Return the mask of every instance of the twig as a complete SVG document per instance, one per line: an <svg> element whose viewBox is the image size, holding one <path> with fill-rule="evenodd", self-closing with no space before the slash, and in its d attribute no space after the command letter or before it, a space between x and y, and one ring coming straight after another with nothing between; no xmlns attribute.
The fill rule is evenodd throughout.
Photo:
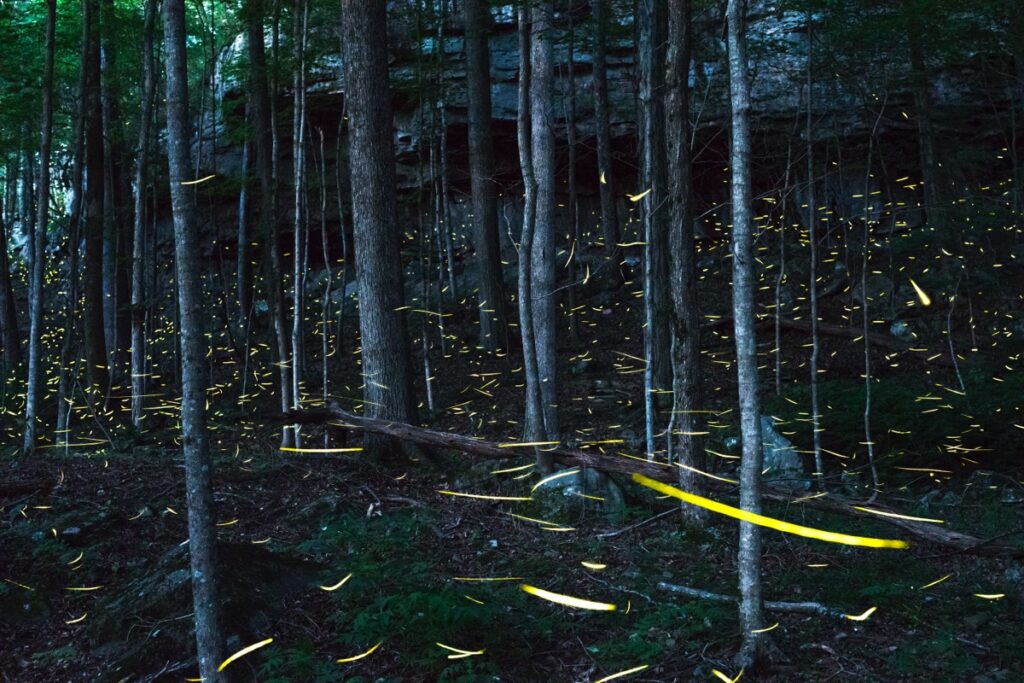
<svg viewBox="0 0 1024 683"><path fill-rule="evenodd" d="M845 612L815 602L799 602L765 601L764 606L767 610L812 614L840 619L846 618ZM718 593L714 593L680 585L659 582L658 587L663 590L681 594L694 598L717 602L738 603L738 598Z"/></svg>
<svg viewBox="0 0 1024 683"><path fill-rule="evenodd" d="M620 529L614 531L598 534L596 538L611 538L629 532L675 513L680 512L681 508L676 507L657 514L649 518Z"/></svg>

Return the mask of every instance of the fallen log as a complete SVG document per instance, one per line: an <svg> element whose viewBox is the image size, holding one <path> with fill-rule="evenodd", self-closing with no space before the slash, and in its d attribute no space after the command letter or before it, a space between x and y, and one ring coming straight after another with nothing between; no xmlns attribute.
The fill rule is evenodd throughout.
<svg viewBox="0 0 1024 683"><path fill-rule="evenodd" d="M515 443L501 443L454 433L436 431L404 423L357 416L337 408L318 408L292 411L276 417L277 421L292 424L321 424L332 427L383 435L437 449L448 449L492 459L508 459L524 453ZM822 511L869 519L894 525L918 540L950 548L962 553L980 555L1024 557L1024 547L997 544L968 535L948 530L937 524L901 518L898 511L876 502L870 504L870 509L884 514L865 511L860 503L832 493L822 496L806 496L795 500L790 492L763 486L762 495L764 499L789 504L797 504ZM677 483L677 470L669 465L629 456L566 448L544 448L555 462L570 467L576 466L625 475L637 473L662 482ZM712 488L725 492L725 486L714 483Z"/></svg>
<svg viewBox="0 0 1024 683"><path fill-rule="evenodd" d="M828 607L820 603L810 602L764 601L763 605L766 610L808 614L823 616L839 619L849 619L848 615L840 610ZM731 603L735 604L739 602L738 597L696 589L688 586L659 582L657 588L696 599L717 602Z"/></svg>

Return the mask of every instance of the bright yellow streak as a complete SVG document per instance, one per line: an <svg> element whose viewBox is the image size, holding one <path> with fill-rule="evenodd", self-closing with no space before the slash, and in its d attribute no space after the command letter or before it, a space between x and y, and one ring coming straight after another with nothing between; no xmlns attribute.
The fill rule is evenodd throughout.
<svg viewBox="0 0 1024 683"><path fill-rule="evenodd" d="M599 611L614 611L618 608L614 604L591 601L552 592L526 584L521 584L520 587L524 592L549 601L578 609L583 609Z"/></svg>
<svg viewBox="0 0 1024 683"><path fill-rule="evenodd" d="M367 657L375 651L381 646L383 641L381 641L366 651L360 654L351 657L345 658L341 658L336 660L337 663L346 663L356 661L363 658Z"/></svg>
<svg viewBox="0 0 1024 683"><path fill-rule="evenodd" d="M608 566L605 564L586 561L581 561L581 565L589 569L596 570L603 570Z"/></svg>
<svg viewBox="0 0 1024 683"><path fill-rule="evenodd" d="M279 450L285 452L308 453L337 453L360 452L365 450L361 447L335 448L304 448L280 447Z"/></svg>
<svg viewBox="0 0 1024 683"><path fill-rule="evenodd" d="M751 633L756 634L769 632L775 630L780 624L777 622L771 626L759 629L752 630Z"/></svg>
<svg viewBox="0 0 1024 683"><path fill-rule="evenodd" d="M607 184L606 175L603 171L600 175L599 182L602 184Z"/></svg>
<svg viewBox="0 0 1024 683"><path fill-rule="evenodd" d="M1005 593L993 594L987 594L975 593L974 595L977 597L988 600L997 600L1005 597Z"/></svg>
<svg viewBox="0 0 1024 683"><path fill-rule="evenodd" d="M89 591L93 591L101 589L104 586L100 585L99 586L83 587L66 587L65 590L70 591L84 592Z"/></svg>
<svg viewBox="0 0 1024 683"><path fill-rule="evenodd" d="M66 564L70 565L74 564L80 560L84 557L84 551L81 551L78 556Z"/></svg>
<svg viewBox="0 0 1024 683"><path fill-rule="evenodd" d="M874 514L887 517L911 521L944 524L944 520L911 516L894 513L858 506L853 506L855 509Z"/></svg>
<svg viewBox="0 0 1024 683"><path fill-rule="evenodd" d="M713 669L711 673L725 683L735 683L739 680L743 673L743 669L735 678L731 678L717 669Z"/></svg>
<svg viewBox="0 0 1024 683"><path fill-rule="evenodd" d="M689 493L635 473L631 476L633 481L659 492L723 515L783 532L832 543L879 548L894 548L901 549L908 548L909 544L905 541L894 539L882 539L850 535L811 528L746 511L706 498Z"/></svg>
<svg viewBox="0 0 1024 683"><path fill-rule="evenodd" d="M909 279L910 282L918 296L919 299L922 305L927 307L931 305L931 300L929 296L921 289L913 279Z"/></svg>
<svg viewBox="0 0 1024 683"><path fill-rule="evenodd" d="M485 650L471 651L465 650L444 644L440 642L436 642L435 644L440 647L455 653L454 655L448 655L448 659L456 659L485 654Z"/></svg>
<svg viewBox="0 0 1024 683"><path fill-rule="evenodd" d="M738 484L738 481L706 472L691 466L680 463L676 463L678 467L690 471L712 479L732 484Z"/></svg>
<svg viewBox="0 0 1024 683"><path fill-rule="evenodd" d="M942 577L919 588L919 590L924 590L935 586L949 579L952 575L951 574Z"/></svg>
<svg viewBox="0 0 1024 683"><path fill-rule="evenodd" d="M196 180L188 181L183 181L179 184L182 186L194 186L205 182L217 176L216 174L212 174L205 177Z"/></svg>
<svg viewBox="0 0 1024 683"><path fill-rule="evenodd" d="M509 512L508 514L514 518L539 524L543 526L552 527L557 527L559 524L549 521L530 517Z"/></svg>
<svg viewBox="0 0 1024 683"><path fill-rule="evenodd" d="M873 606L866 611L859 615L843 615L848 619L854 621L866 621L877 609L877 607Z"/></svg>
<svg viewBox="0 0 1024 683"><path fill-rule="evenodd" d="M68 625L79 623L85 620L89 613L85 613L79 617L72 619L64 621L65 624Z"/></svg>
<svg viewBox="0 0 1024 683"><path fill-rule="evenodd" d="M449 491L447 490L437 490L437 493L453 496L480 499L500 501L528 501L532 499L529 497L503 496L496 496L480 494L473 494Z"/></svg>
<svg viewBox="0 0 1024 683"><path fill-rule="evenodd" d="M512 581L517 581L522 580L523 577L452 577L454 581L469 582L489 582Z"/></svg>
<svg viewBox="0 0 1024 683"><path fill-rule="evenodd" d="M534 491L545 484L555 480L574 475L579 473L579 468L574 468L562 471L544 478L535 484L530 491Z"/></svg>
<svg viewBox="0 0 1024 683"><path fill-rule="evenodd" d="M535 463L531 463L526 465L504 469L496 470L490 472L490 474L497 474L512 473L521 471L529 469L535 467Z"/></svg>
<svg viewBox="0 0 1024 683"><path fill-rule="evenodd" d="M636 667L615 673L597 680L593 683L603 683L639 672L649 668L649 665L641 665Z"/></svg>
<svg viewBox="0 0 1024 683"><path fill-rule="evenodd" d="M530 447L545 446L558 445L559 441L537 441L535 442L507 442L498 444L498 448L513 448Z"/></svg>
<svg viewBox="0 0 1024 683"><path fill-rule="evenodd" d="M638 202L646 196L651 193L652 189L651 188L641 193L634 195L628 195L628 199L632 202Z"/></svg>
<svg viewBox="0 0 1024 683"><path fill-rule="evenodd" d="M218 672L223 670L234 661L248 654L273 642L273 638L268 638L264 640L246 647L233 654L223 661L218 668Z"/></svg>
<svg viewBox="0 0 1024 683"><path fill-rule="evenodd" d="M350 573L339 581L339 582L331 586L319 586L320 589L328 592L336 590L343 586L351 577L354 574Z"/></svg>

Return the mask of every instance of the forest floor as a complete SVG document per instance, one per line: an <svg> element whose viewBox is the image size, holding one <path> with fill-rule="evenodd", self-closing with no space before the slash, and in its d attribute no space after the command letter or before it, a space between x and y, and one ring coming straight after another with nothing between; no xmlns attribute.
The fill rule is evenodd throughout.
<svg viewBox="0 0 1024 683"><path fill-rule="evenodd" d="M592 682L631 669L621 680L651 682L734 679L739 626L734 605L686 598L659 588L660 581L735 596L737 523L717 516L701 529L683 527L672 502L620 481L624 502L610 511L560 489L530 493L537 475L526 470L494 473L530 463L527 453L503 463L448 453L433 462L368 462L362 456L279 452L269 389L255 409L217 397L211 421L228 652L274 638L227 669L242 681ZM179 681L196 676L191 633L184 471L172 419L155 412L145 433L120 435L112 446L46 450L43 458L7 460L0 468L0 681ZM924 544L898 551L842 546L765 531L765 599L817 602L863 620L768 612L770 662L763 672L744 672L743 681L879 681L1024 681L1024 581L1020 560L974 556ZM971 356L970 341L959 337L965 391L956 390L953 369L931 365L920 353L876 352L875 431L886 502L908 514L942 519L947 528L1017 544L1024 525L1018 433L1024 375L1001 360ZM618 438L617 448L638 455L642 421L639 305L590 296L580 319L582 342L564 345L560 398L567 444ZM463 313L448 320L449 356L434 367L437 410L422 415L431 428L509 441L519 439L521 395L514 358L495 358L472 348L472 321ZM864 493L862 346L847 339L824 337L822 398L831 488L856 496ZM728 437L736 434L734 371L727 329L715 328L706 336L705 384L713 410L708 446L727 457L713 467L719 476L733 476ZM765 402L780 431L804 450L809 440L805 336L785 338L785 392ZM883 521L827 515L792 504L766 506L769 515L818 528L889 539L901 534ZM571 610L522 591L522 584L617 606L614 611ZM707 291L701 302L706 311L727 312L726 292ZM440 490L530 498L525 501L471 499L445 495ZM825 319L844 320L848 298L825 301ZM351 368L334 382L340 394L359 384ZM323 446L319 430L308 429L305 446ZM769 368L773 342L761 346Z"/></svg>

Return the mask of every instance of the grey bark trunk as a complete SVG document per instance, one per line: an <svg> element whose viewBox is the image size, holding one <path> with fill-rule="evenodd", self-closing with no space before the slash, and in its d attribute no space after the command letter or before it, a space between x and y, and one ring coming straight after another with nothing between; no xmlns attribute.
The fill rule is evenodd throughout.
<svg viewBox="0 0 1024 683"><path fill-rule="evenodd" d="M692 49L691 0L669 0L666 95L666 138L668 157L669 244L671 253L670 279L672 287L673 313L672 337L673 403L669 437L674 447L669 449L669 457L679 465L679 483L683 489L701 495L705 488L701 475L688 468L705 470L705 456L703 439L704 421L701 417L703 399L700 357L700 322L697 295L692 173L691 164L689 108L689 77ZM708 515L701 507L684 505L681 512L693 523L702 523Z"/></svg>
<svg viewBox="0 0 1024 683"><path fill-rule="evenodd" d="M473 237L479 276L478 308L479 312L479 345L489 352L508 349L506 301L501 261L496 194L497 187L494 175L494 153L492 135L492 108L489 46L488 41L490 17L486 2L482 0L465 0L464 9L468 104L468 136L473 214Z"/></svg>
<svg viewBox="0 0 1024 683"><path fill-rule="evenodd" d="M11 281L8 251L7 228L0 219L0 328L0 338L3 344L5 379L7 374L20 363L21 359L20 337L18 327L14 296Z"/></svg>
<svg viewBox="0 0 1024 683"><path fill-rule="evenodd" d="M395 166L393 153L392 108L388 74L386 3L382 0L342 0L346 106L349 122L350 169L357 279L359 287L364 395L367 414L374 417L411 421L414 413L408 338L404 315L399 309L403 306L404 288L395 192ZM366 449L379 454L391 444L375 436L366 440Z"/></svg>
<svg viewBox="0 0 1024 683"><path fill-rule="evenodd" d="M533 287L531 307L539 384L540 388L545 438L550 441L559 439L556 366L557 334L556 266L554 257L555 241L555 155L553 97L554 64L553 55L553 23L554 9L552 0L541 0L533 5L531 12L531 76L530 80L531 148L534 181L536 190L533 241L531 248L531 271Z"/></svg>
<svg viewBox="0 0 1024 683"><path fill-rule="evenodd" d="M191 192L182 183L190 179L191 160L184 0L164 0L164 35L166 60L167 112L169 176L175 235L176 264L181 327L182 386L181 419L185 468L193 606L199 672L204 681L213 682L225 680L216 668L224 658L224 635L221 629L216 557L216 537L211 468L206 427L206 348L200 258L200 244Z"/></svg>
<svg viewBox="0 0 1024 683"><path fill-rule="evenodd" d="M50 158L52 143L53 115L53 94L56 6L56 0L46 0L46 29L40 141L40 168L38 188L38 216L32 237L34 244L31 277L31 298L29 308L30 319L28 372L23 450L26 455L31 455L35 450L37 443L37 416L42 368L43 289L50 195Z"/></svg>
<svg viewBox="0 0 1024 683"><path fill-rule="evenodd" d="M812 439L815 466L815 475L819 489L824 491L825 483L821 444L820 409L818 386L818 367L820 348L817 287L818 247L818 217L813 137L813 17L809 12L807 17L808 33L807 84L806 134L807 152L809 264L809 290L811 337L810 376Z"/></svg>
<svg viewBox="0 0 1024 683"><path fill-rule="evenodd" d="M748 512L761 513L762 441L760 423L760 404L754 319L755 293L750 172L750 79L748 71L744 0L729 0L727 9L731 112L731 186L733 233L732 239L734 332L737 356L742 448L740 472L740 507ZM761 570L761 531L756 525L740 521L738 560L740 600L739 613L743 644L737 656L737 664L744 668L752 668L760 658L762 635L756 632L763 627L763 604Z"/></svg>

